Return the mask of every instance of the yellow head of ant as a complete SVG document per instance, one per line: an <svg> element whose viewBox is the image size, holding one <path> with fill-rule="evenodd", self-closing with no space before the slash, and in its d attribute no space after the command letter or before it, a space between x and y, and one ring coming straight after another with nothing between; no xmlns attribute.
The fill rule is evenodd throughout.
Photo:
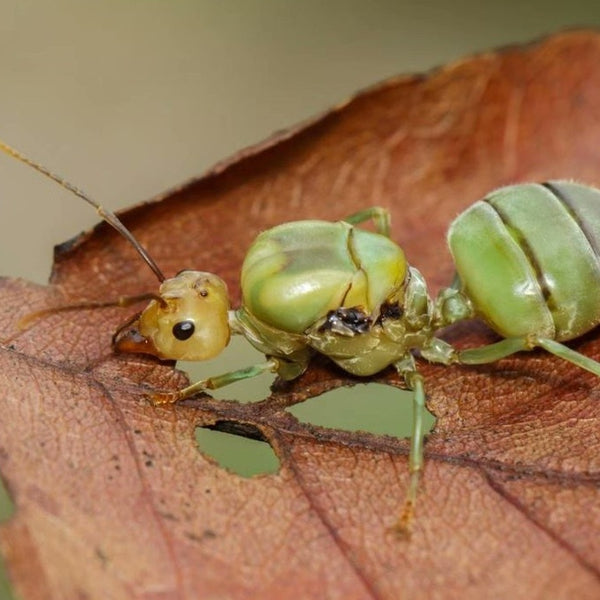
<svg viewBox="0 0 600 600"><path fill-rule="evenodd" d="M217 276L210 273L194 271L182 271L175 277L164 281L160 286L158 299L151 301L134 322L115 336L114 345L117 350L123 352L134 352L150 354L162 359L198 361L212 358L220 354L230 340L230 331L228 315L229 302L226 284Z"/></svg>

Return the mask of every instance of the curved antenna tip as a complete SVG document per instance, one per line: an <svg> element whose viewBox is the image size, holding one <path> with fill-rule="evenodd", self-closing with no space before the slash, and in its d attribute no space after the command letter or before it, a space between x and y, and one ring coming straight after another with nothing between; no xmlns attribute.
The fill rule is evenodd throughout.
<svg viewBox="0 0 600 600"><path fill-rule="evenodd" d="M21 153L4 142L0 139L0 150L34 169L85 201L95 208L100 217L110 225L117 231L128 241L129 241L138 253L147 264L161 283L166 279L159 267L140 243L113 212L105 208L77 187Z"/></svg>

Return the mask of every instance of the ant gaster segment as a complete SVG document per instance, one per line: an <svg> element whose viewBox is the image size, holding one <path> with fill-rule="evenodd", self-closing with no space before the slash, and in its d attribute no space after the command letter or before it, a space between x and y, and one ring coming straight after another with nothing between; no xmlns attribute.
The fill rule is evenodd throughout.
<svg viewBox="0 0 600 600"><path fill-rule="evenodd" d="M231 311L226 285L216 274L187 270L168 280L119 219L75 187L1 142L1 149L59 183L95 207L99 215L130 241L161 282L158 293L118 300L122 306L148 297L149 305L116 332L112 344L118 352L140 352L171 360L205 360L220 354L233 334L242 335L267 358L262 363L199 381L179 391L151 395L155 403L174 402L201 391L214 389L270 371L289 381L304 373L313 354L322 353L352 375L369 377L392 365L413 393L414 412L409 457L410 480L403 509L394 529L406 535L410 531L423 464L425 386L414 356L436 363L474 365L494 362L515 353L539 347L600 377L600 364L560 343L581 336L600 324L600 190L568 181L516 185L498 188L460 214L449 227L448 243L458 273L453 283L431 299L421 272L408 264L400 247L391 240L389 211L374 206L336 222L312 220L285 223L260 233L248 250L241 271L242 305ZM480 317L504 339L475 349L459 350L435 335L437 331L455 322ZM356 227L371 219L375 232Z"/></svg>

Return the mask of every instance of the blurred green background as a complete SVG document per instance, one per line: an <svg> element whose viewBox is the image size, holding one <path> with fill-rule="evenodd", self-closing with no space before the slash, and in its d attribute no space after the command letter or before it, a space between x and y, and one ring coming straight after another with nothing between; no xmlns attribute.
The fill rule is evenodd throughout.
<svg viewBox="0 0 600 600"><path fill-rule="evenodd" d="M390 1L240 0L219 2L203 0L54 1L4 0L0 1L0 137L78 185L114 210L141 201L204 171L216 161L279 130L322 111L364 87L396 74L426 70L474 52L527 41L563 28L600 25L599 0L572 0L566 4L537 0L505 0L501 3L470 0ZM45 283L50 269L53 245L69 238L97 222L91 208L15 161L0 155L0 274L23 277ZM359 399L353 422L334 421L332 425L378 430L378 424L366 425L365 407L371 415L381 409ZM328 410L333 416L354 413L346 393L341 403L333 399ZM398 422L400 418L382 408L384 415L380 422ZM366 387L371 398L385 396L378 388ZM261 397L267 387L264 381L250 396ZM237 398L236 389L222 395ZM400 403L390 402L390 412Z"/></svg>

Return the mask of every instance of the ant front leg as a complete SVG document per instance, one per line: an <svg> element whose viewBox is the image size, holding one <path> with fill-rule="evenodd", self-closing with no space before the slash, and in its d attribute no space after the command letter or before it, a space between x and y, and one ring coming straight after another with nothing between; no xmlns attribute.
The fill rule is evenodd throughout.
<svg viewBox="0 0 600 600"><path fill-rule="evenodd" d="M279 365L279 361L273 357L268 360L255 365L198 381L183 389L175 392L169 392L150 394L149 397L155 405L167 404L172 403L188 398L196 393L220 388L236 382L254 377L266 372L277 372Z"/></svg>
<svg viewBox="0 0 600 600"><path fill-rule="evenodd" d="M120 296L114 299L106 301L86 301L70 304L61 305L33 312L26 315L19 320L17 324L18 329L25 330L29 328L33 322L56 313L71 311L113 307L118 307L125 308L143 301L157 299L156 293L145 293L140 295L130 296Z"/></svg>

